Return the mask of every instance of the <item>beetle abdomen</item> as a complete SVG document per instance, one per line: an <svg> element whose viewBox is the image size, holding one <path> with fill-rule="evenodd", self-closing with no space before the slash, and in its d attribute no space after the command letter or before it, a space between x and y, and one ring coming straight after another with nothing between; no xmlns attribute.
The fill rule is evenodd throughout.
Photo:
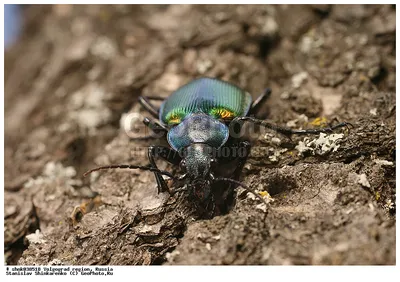
<svg viewBox="0 0 400 282"><path fill-rule="evenodd" d="M160 120L165 124L173 125L178 124L188 115L192 113L205 113L217 119L230 120L238 116L245 116L249 110L252 100L251 95L234 85L217 79L209 78L199 78L181 87L172 94L162 105L160 111Z"/></svg>

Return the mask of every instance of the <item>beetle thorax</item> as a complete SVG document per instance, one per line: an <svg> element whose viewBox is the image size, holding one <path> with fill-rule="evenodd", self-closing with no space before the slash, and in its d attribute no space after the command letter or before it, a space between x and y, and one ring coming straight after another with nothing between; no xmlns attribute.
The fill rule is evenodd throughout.
<svg viewBox="0 0 400 282"><path fill-rule="evenodd" d="M229 128L225 124L206 114L202 113L196 113L188 116L179 124L169 130L167 137L169 143L174 150L179 151L193 144L206 144L215 148L220 148L227 140L229 136ZM188 150L194 150L193 148Z"/></svg>

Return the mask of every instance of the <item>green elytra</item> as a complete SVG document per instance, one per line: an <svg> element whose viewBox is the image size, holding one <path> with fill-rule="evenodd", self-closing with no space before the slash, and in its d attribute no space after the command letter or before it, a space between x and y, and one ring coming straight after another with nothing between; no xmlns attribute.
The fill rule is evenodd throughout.
<svg viewBox="0 0 400 282"><path fill-rule="evenodd" d="M229 120L239 116L246 116L250 108L252 101L251 95L238 87L230 83L216 79L206 77L194 80L181 87L170 95L161 105L159 117L160 121L167 125L173 125L181 123L185 117L193 113L203 113L211 116L216 119Z"/></svg>

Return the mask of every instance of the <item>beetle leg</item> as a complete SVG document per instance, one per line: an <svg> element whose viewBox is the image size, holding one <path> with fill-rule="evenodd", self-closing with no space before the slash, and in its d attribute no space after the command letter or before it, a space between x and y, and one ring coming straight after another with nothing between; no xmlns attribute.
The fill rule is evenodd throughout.
<svg viewBox="0 0 400 282"><path fill-rule="evenodd" d="M313 129L297 130L289 128L281 127L270 123L264 120L260 120L255 118L249 117L236 117L231 123L232 125L239 124L240 126L240 122L243 122L248 121L258 125L275 131L284 135L289 138L290 138L291 135L296 134L300 135L309 134L330 133L334 130L338 128L351 126L354 127L351 123L345 122L340 123L336 125L324 128Z"/></svg>
<svg viewBox="0 0 400 282"><path fill-rule="evenodd" d="M179 153L167 147L161 146L150 146L148 149L148 156L151 166L158 169L155 161L155 157L160 157L165 160L174 165L179 165L181 158L179 155ZM157 182L158 190L159 194L161 192L167 191L169 190L167 186L165 181L160 173L156 172L154 172L155 177Z"/></svg>
<svg viewBox="0 0 400 282"><path fill-rule="evenodd" d="M159 114L159 109L158 109L150 102L149 97L143 96L139 96L139 102L153 117L158 118ZM152 98L154 98L153 96Z"/></svg>
<svg viewBox="0 0 400 282"><path fill-rule="evenodd" d="M251 149L251 145L249 141L240 141L240 142L228 145L227 147L223 147L225 152L225 149L229 149L229 154L225 154L226 156L219 158L219 162L225 164L235 160L235 166L234 170L231 175L234 180L238 180L241 172L250 154ZM232 183L228 183L226 187L222 190L219 190L215 196L214 200L216 201L215 206L219 209L218 213L222 210L227 210L229 206L232 206L234 200L233 197L233 190L239 185ZM215 177L211 178L215 180Z"/></svg>
<svg viewBox="0 0 400 282"><path fill-rule="evenodd" d="M219 212L219 210L216 206L214 198L212 194L211 193L211 198L209 202L207 204L206 210L209 210L210 209L209 205L210 207L210 203L212 205L211 208L211 215L215 215L217 209L217 212Z"/></svg>
<svg viewBox="0 0 400 282"><path fill-rule="evenodd" d="M263 102L264 102L270 97L271 93L272 92L270 88L266 88L262 94L251 104L251 108L250 109L249 114L256 114Z"/></svg>
<svg viewBox="0 0 400 282"><path fill-rule="evenodd" d="M147 118L144 118L143 121L144 124L154 132L154 134L151 134L147 136L137 137L132 137L129 139L134 140L144 140L155 139L159 138L163 136L168 132L168 128L155 121L153 121Z"/></svg>
<svg viewBox="0 0 400 282"><path fill-rule="evenodd" d="M149 135L137 137L131 137L130 140L135 141L144 141L152 139L156 139L159 138L159 135L155 134L151 134Z"/></svg>
<svg viewBox="0 0 400 282"><path fill-rule="evenodd" d="M185 186L172 190L170 194L173 195L175 195L177 193L189 190L187 188L187 186Z"/></svg>
<svg viewBox="0 0 400 282"><path fill-rule="evenodd" d="M148 118L144 118L143 121L144 124L155 132L157 133L163 131L167 132L168 130L168 128L163 125L162 125L156 121L153 121Z"/></svg>
<svg viewBox="0 0 400 282"><path fill-rule="evenodd" d="M233 173L233 179L234 179L238 180L241 172L250 154L251 149L251 145L249 141L242 141L238 144L237 155L238 162L235 169ZM222 197L226 198L228 193L229 193L229 188Z"/></svg>
<svg viewBox="0 0 400 282"><path fill-rule="evenodd" d="M333 132L334 129L345 127L349 128L349 126L354 127L351 123L346 122L342 122L337 124L336 125L323 128L315 129L296 130L291 130L290 134L296 134L300 135L305 134L314 134L325 133L329 133Z"/></svg>
<svg viewBox="0 0 400 282"><path fill-rule="evenodd" d="M234 176L239 175L243 168L245 163L246 163L247 159L250 154L251 149L251 145L249 141L243 141L239 143L238 158L239 159L238 162L237 166L234 172ZM240 150L243 149L243 152Z"/></svg>

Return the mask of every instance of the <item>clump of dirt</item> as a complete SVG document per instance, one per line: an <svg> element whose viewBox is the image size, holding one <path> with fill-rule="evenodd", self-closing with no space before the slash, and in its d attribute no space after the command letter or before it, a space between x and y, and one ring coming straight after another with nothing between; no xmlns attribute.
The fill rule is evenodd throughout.
<svg viewBox="0 0 400 282"><path fill-rule="evenodd" d="M88 6L53 5L24 7L24 33L18 42L5 53L5 255L7 264L79 264L395 264L395 110L396 71L395 56L395 7L388 5L171 5L167 6L149 5ZM152 144L166 144L165 140L131 141L128 134L146 134L139 121L126 133L126 117L131 114L149 116L137 103L138 95L167 96L184 83L201 76L216 77L238 85L256 97L267 87L273 88L272 96L261 109L259 116L279 125L294 128L317 128L345 121L353 125L322 136L293 136L289 139L272 131L260 130L253 132L252 153L240 176L241 181L258 191L269 203L265 206L255 197L238 187L230 208L207 220L199 214L184 192L171 197L166 193L157 194L156 183L152 172L112 170L97 172L86 178L81 177L83 172L96 166L118 163L147 165L147 147ZM176 172L178 168L159 162L160 169Z"/></svg>

